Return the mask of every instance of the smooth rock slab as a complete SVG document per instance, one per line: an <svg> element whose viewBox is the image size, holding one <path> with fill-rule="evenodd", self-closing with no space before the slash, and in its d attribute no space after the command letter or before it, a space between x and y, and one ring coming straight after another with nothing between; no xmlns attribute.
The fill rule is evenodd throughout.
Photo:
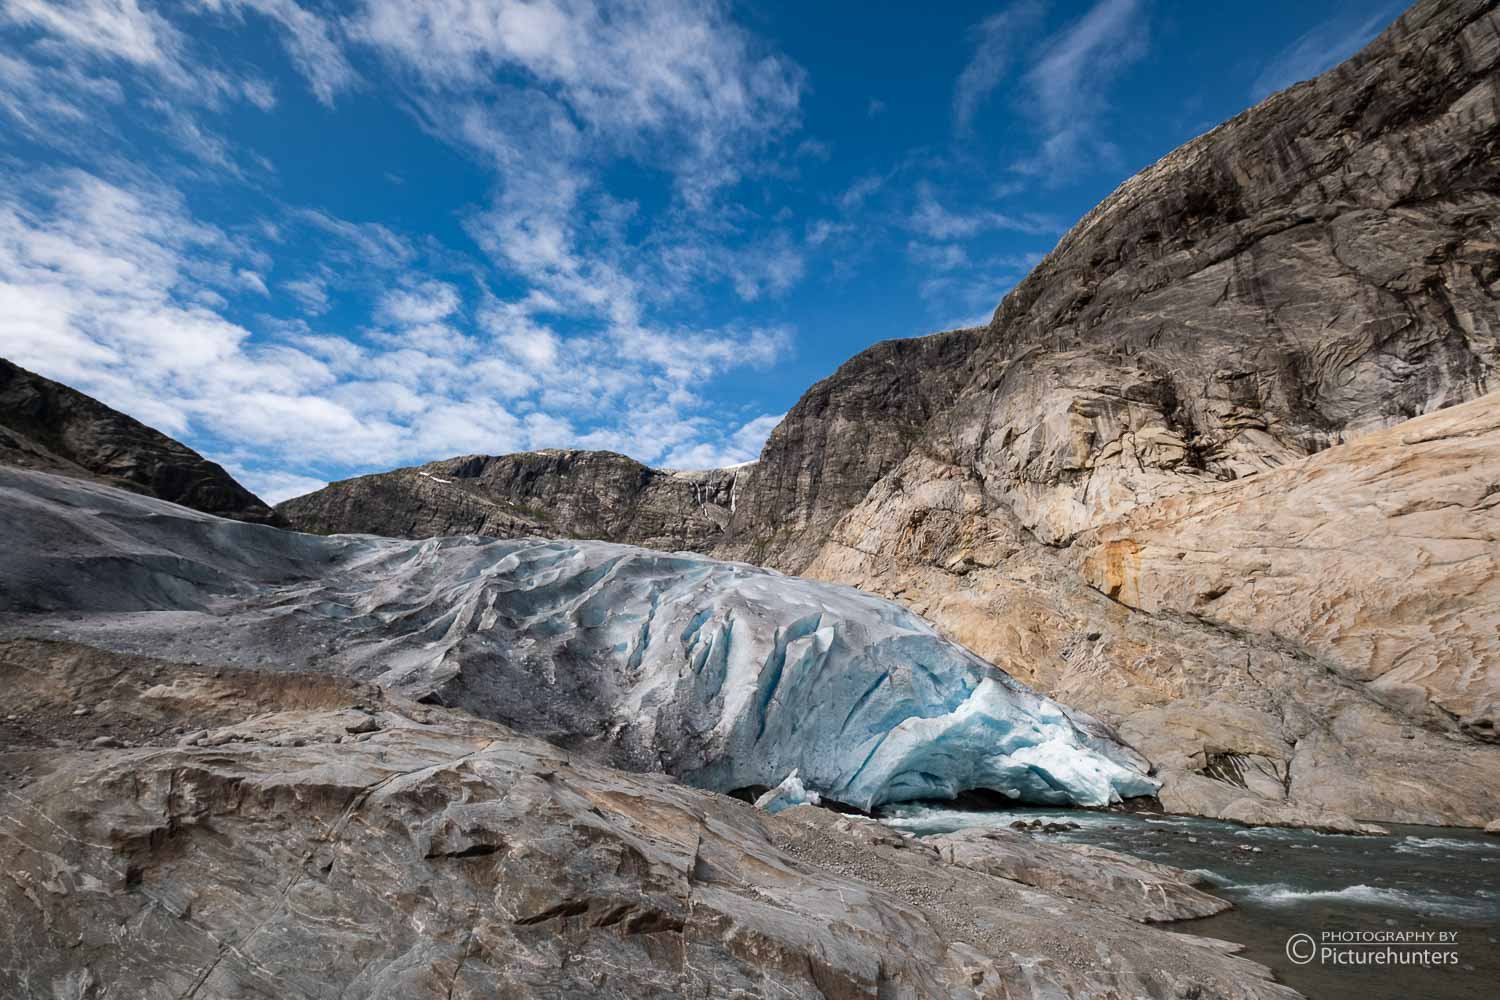
<svg viewBox="0 0 1500 1000"><path fill-rule="evenodd" d="M345 679L170 664L58 643L0 643L0 682L34 709L27 729L0 728L0 859L0 996L275 999L357 997L403 1000L594 997L835 998L1218 997L1254 1000L1297 997L1256 964L1223 954L1215 944L1139 925L1150 905L1129 878L1105 892L1109 908L989 873L982 840L957 861L870 822L803 806L776 817L662 776L617 772L464 713L410 703ZM1186 873L1142 865L1139 884L1173 882L1173 891L1191 894ZM174 747L172 734L205 724L222 746ZM105 725L142 744L129 749L84 749ZM109 688L111 707L88 717L71 716L71 703ZM1024 863L1033 874L1068 852L1050 844ZM339 744L352 723L373 716L382 729Z"/></svg>

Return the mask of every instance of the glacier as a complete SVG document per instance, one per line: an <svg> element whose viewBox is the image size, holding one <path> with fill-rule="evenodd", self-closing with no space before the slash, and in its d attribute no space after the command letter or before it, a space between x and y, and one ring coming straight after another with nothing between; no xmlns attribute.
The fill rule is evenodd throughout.
<svg viewBox="0 0 1500 1000"><path fill-rule="evenodd" d="M414 699L458 707L622 767L669 772L691 783L720 791L774 788L795 772L805 792L865 810L889 802L950 798L984 788L1024 803L1100 806L1157 791L1147 762L1096 721L1035 693L898 605L846 587L791 577L749 565L594 541L449 537L413 541L363 536L315 536L221 519L99 484L0 468L0 635L59 638L168 659L271 670L333 671L377 682Z"/></svg>

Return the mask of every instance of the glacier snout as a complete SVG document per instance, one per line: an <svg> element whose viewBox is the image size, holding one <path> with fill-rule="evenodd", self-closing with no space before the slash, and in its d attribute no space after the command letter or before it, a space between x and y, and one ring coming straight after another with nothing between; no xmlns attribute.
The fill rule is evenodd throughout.
<svg viewBox="0 0 1500 1000"><path fill-rule="evenodd" d="M990 789L1024 802L1097 806L1157 790L1144 760L1090 720L1038 695L895 604L855 590L685 553L663 553L603 542L456 537L411 541L359 536L318 537L225 520L96 484L0 468L0 546L19 556L0 563L0 635L44 635L161 657L278 670L326 670L372 679L410 696L454 705L626 768L664 771L718 791L780 784L795 770L806 792L865 809L890 801L948 798L969 789Z"/></svg>

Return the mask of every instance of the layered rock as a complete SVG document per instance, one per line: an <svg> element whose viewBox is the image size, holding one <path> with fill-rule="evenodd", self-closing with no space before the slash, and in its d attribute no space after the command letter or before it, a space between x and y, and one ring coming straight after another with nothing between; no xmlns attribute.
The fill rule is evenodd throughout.
<svg viewBox="0 0 1500 1000"><path fill-rule="evenodd" d="M358 532L408 538L475 533L499 538L562 537L615 541L665 550L707 551L720 539L733 511L747 468L688 472L653 469L623 455L598 451L551 450L502 456L467 456L336 482L323 489L278 505L277 512L291 528L318 533Z"/></svg>
<svg viewBox="0 0 1500 1000"><path fill-rule="evenodd" d="M972 364L975 374L952 408L930 426L922 447L980 477L992 502L1004 505L1044 541L1061 545L1101 518L1201 481L1242 477L1487 391L1500 356L1500 258L1496 249L1500 172L1496 69L1500 62L1500 16L1490 0L1418 3L1362 53L1319 78L1283 92L1170 154L1124 184L1080 222L999 307Z"/></svg>
<svg viewBox="0 0 1500 1000"><path fill-rule="evenodd" d="M1403 449L1399 428L1334 461L1345 486L1384 483L1418 506L1405 514L1371 505L1371 488L1350 498L1313 455L1483 394L1492 384L1500 319L1496 65L1500 65L1500 17L1493 2L1419 3L1350 63L1277 96L1178 150L1125 184L1081 222L999 308L971 362L974 376L905 457L836 527L829 542L802 571L900 597L981 654L1032 667L1019 676L1116 724L1168 777L1162 801L1211 815L1307 818L1331 807L1369 818L1474 823L1495 805L1497 784L1485 775L1492 691L1487 671L1494 608L1482 470L1465 471L1463 447ZM1153 546L1146 595L1136 587L1131 528L1137 525ZM1467 776L1456 796L1416 779L1441 760ZM1464 484L1449 514L1420 513L1458 481ZM1212 525L1171 514L1224 503ZM1242 513L1270 535L1261 546L1240 519ZM1270 495L1282 487L1298 493L1279 506ZM1389 465L1419 464L1407 479Z"/></svg>
<svg viewBox="0 0 1500 1000"><path fill-rule="evenodd" d="M922 338L882 342L856 356L807 391L773 431L741 491L726 536L712 551L718 557L745 560L790 572L799 571L811 558L841 516L861 500L871 487L906 455L928 421L945 409L967 377L980 330L958 330Z"/></svg>
<svg viewBox="0 0 1500 1000"><path fill-rule="evenodd" d="M1089 583L1120 603L1147 611L1180 610L1243 628L1284 636L1317 653L1377 702L1434 728L1449 727L1478 740L1496 742L1500 705L1500 508L1500 393L1433 413L1270 472L1136 508L1080 538L1081 572Z"/></svg>
<svg viewBox="0 0 1500 1000"><path fill-rule="evenodd" d="M273 520L270 508L233 479L221 466L209 461L186 446L80 392L0 359L0 464L101 481L203 511L241 520L261 522Z"/></svg>
<svg viewBox="0 0 1500 1000"><path fill-rule="evenodd" d="M25 720L0 719L0 844L7 878L0 879L0 991L7 995L459 998L591 996L983 997L1212 996L1248 1000L1297 997L1259 966L1227 954L1221 943L1141 926L1166 911L1211 912L1218 902L1191 887L1188 874L1115 856L1101 869L1096 852L1013 837L948 838L925 844L871 823L805 807L773 817L740 802L654 776L608 770L502 726L333 677L186 666L57 643L0 643L0 683L31 706Z"/></svg>
<svg viewBox="0 0 1500 1000"><path fill-rule="evenodd" d="M902 608L866 594L735 563L598 542L512 541L465 536L416 542L357 536L322 537L230 522L112 489L36 473L0 469L0 545L14 554L0 568L0 630L14 635L67 636L112 648L214 663L285 664L371 679L411 697L458 706L635 770L663 770L720 791L774 785L795 770L814 792L860 808L912 798L951 798L968 789L989 789L1022 801L1100 806L1157 791L1146 764L1093 721L1036 695Z"/></svg>

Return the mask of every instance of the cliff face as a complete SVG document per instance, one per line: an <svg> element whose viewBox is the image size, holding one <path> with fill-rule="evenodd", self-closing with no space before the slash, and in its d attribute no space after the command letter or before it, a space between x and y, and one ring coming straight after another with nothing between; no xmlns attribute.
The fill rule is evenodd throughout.
<svg viewBox="0 0 1500 1000"><path fill-rule="evenodd" d="M278 506L278 513L294 528L321 533L362 532L417 538L467 532L506 537L541 535L599 539L659 548L693 550L794 572L810 561L838 519L908 453L929 420L948 406L964 382L982 330L970 329L875 345L808 390L771 434L759 461L743 468L690 472L658 470L609 452L550 451L499 456L469 456L343 481Z"/></svg>
<svg viewBox="0 0 1500 1000"><path fill-rule="evenodd" d="M104 482L220 516L259 522L273 519L270 508L233 479L221 466L209 461L186 446L80 392L0 359L0 463Z"/></svg>
<svg viewBox="0 0 1500 1000"><path fill-rule="evenodd" d="M849 360L831 376L810 388L773 431L743 487L725 538L713 551L717 556L751 561L795 573L810 560L839 518L862 499L871 487L908 453L930 419L945 410L968 375L981 330L958 330L929 337L880 343Z"/></svg>
<svg viewBox="0 0 1500 1000"><path fill-rule="evenodd" d="M744 469L680 472L653 469L624 456L608 452L559 450L501 456L465 456L339 482L277 506L278 514L294 529L318 533L355 532L414 538L459 534L479 534L505 538L535 536L584 538L624 542L659 549L705 551L718 541L737 501L738 485L747 475Z"/></svg>
<svg viewBox="0 0 1500 1000"><path fill-rule="evenodd" d="M1207 480L1231 479L1277 466L1344 440L1483 393L1490 385L1496 363L1500 277L1495 208L1500 189L1495 70L1499 51L1494 4L1479 0L1418 3L1367 50L1318 79L1284 92L1174 152L1123 185L1080 223L997 310L974 364L976 375L923 445L978 475L1042 540L1057 545L1118 509Z"/></svg>
<svg viewBox="0 0 1500 1000"><path fill-rule="evenodd" d="M1477 399L1493 387L1500 320L1499 16L1494 1L1420 2L1363 53L1317 80L1289 90L1182 148L1127 183L1083 220L1001 305L971 363L974 375L905 457L840 523L804 573L899 596L984 656L1030 659L1032 684L1110 720L1162 769L1168 805L1237 818L1331 808L1393 819L1469 821L1500 806L1500 781L1467 763L1494 731L1495 517L1492 504L1496 398ZM1400 788L1403 773L1448 759L1472 780L1450 799Z"/></svg>

